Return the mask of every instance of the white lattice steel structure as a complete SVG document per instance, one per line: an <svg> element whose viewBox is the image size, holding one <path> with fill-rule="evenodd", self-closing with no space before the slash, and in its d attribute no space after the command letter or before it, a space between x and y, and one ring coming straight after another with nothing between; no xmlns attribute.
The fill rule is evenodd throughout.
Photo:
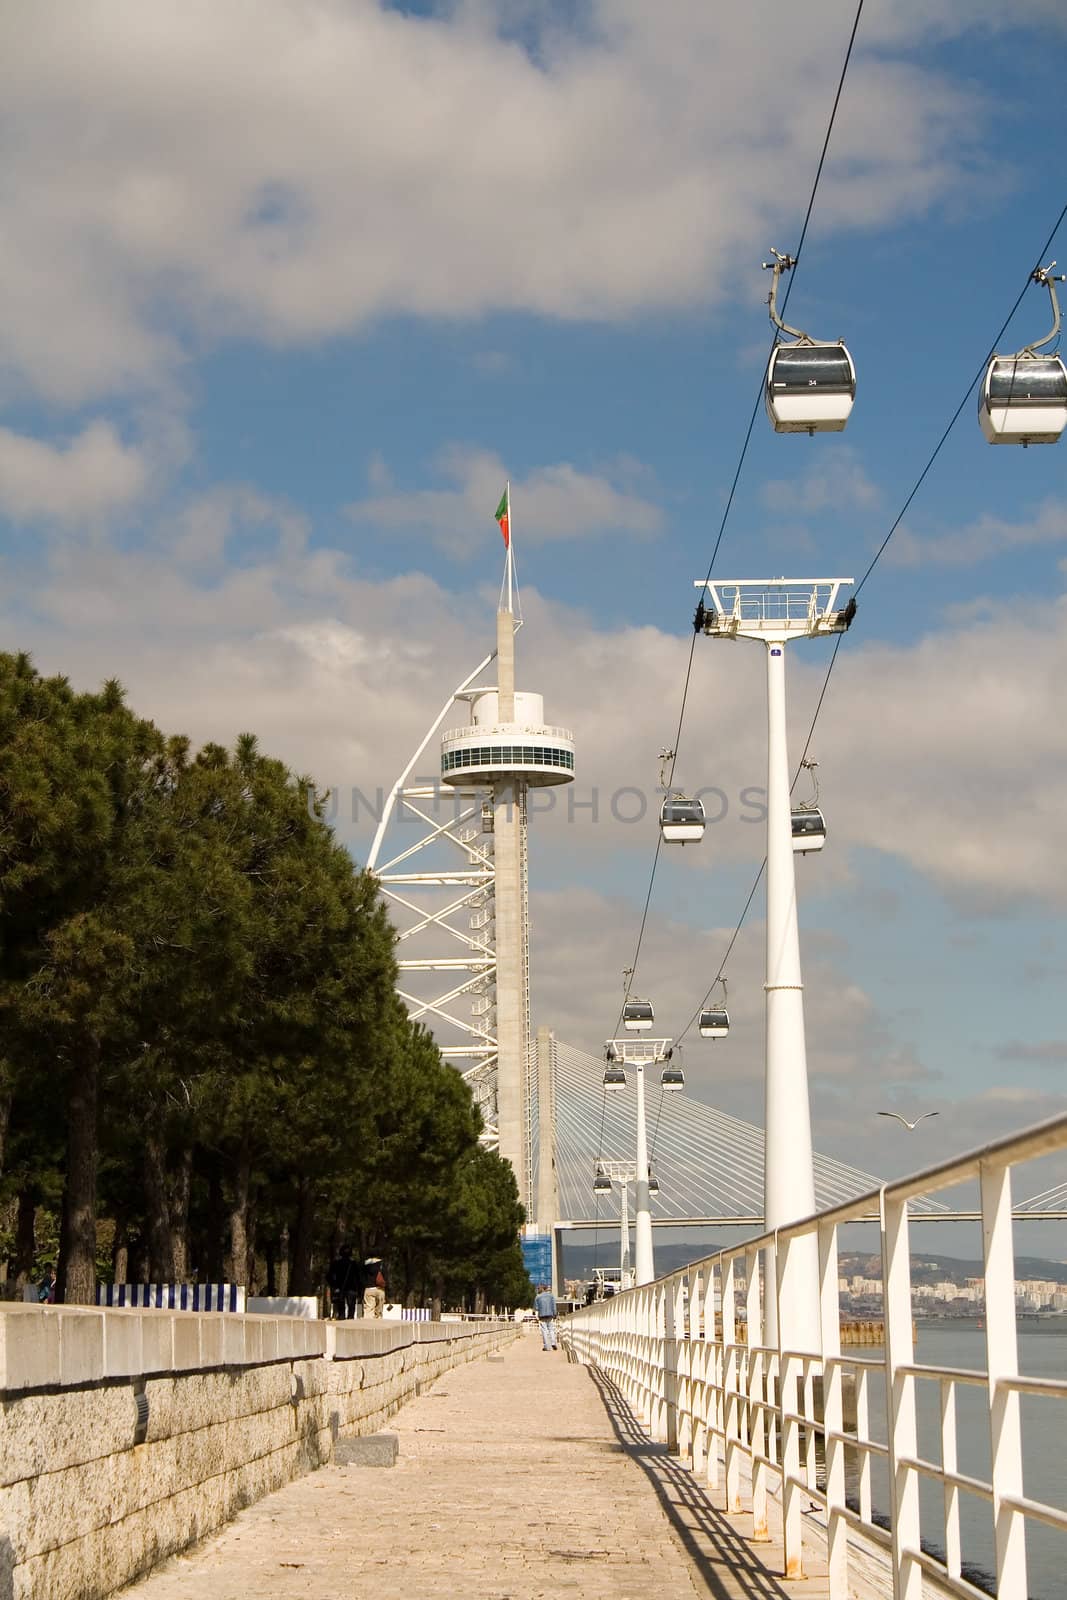
<svg viewBox="0 0 1067 1600"><path fill-rule="evenodd" d="M485 1122L485 1140L513 1164L522 1202L529 1203L535 1185L533 1117L535 1065L530 1039L528 919L527 789L573 781L574 743L570 730L546 724L541 695L514 688L514 639L521 622L514 613L510 546L502 602L497 615L497 647L452 692L389 794L368 860L398 926L400 993L412 1018L432 1028L443 1055L468 1081ZM432 777L416 775L416 769L441 726L439 767ZM458 726L445 723L457 705L467 710L467 721ZM496 661L497 683L484 682L483 674ZM414 822L416 837L402 838L402 824Z"/></svg>

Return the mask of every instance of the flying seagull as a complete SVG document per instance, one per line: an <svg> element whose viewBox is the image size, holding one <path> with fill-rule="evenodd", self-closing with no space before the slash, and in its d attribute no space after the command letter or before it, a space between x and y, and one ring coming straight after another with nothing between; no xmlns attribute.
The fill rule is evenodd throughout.
<svg viewBox="0 0 1067 1600"><path fill-rule="evenodd" d="M877 1115L892 1118L902 1123L904 1127L910 1131L914 1130L918 1123L927 1118L936 1116L940 1113L936 1110L925 1112L911 1122L899 1113L887 1110L878 1110Z"/></svg>

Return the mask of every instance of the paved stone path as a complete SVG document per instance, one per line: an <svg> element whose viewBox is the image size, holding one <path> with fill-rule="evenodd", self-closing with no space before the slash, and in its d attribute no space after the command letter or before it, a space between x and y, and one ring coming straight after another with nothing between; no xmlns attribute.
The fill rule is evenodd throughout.
<svg viewBox="0 0 1067 1600"><path fill-rule="evenodd" d="M399 1435L400 1453L395 1468L329 1467L309 1475L257 1503L191 1554L176 1558L123 1593L123 1600L410 1600L537 1600L586 1594L592 1600L795 1600L826 1594L822 1582L782 1584L762 1563L780 1558L780 1546L753 1546L745 1536L751 1518L722 1516L688 1470L642 1437L616 1391L559 1352L545 1356L532 1329L498 1360L483 1359L444 1375L433 1389L406 1405L387 1426Z"/></svg>

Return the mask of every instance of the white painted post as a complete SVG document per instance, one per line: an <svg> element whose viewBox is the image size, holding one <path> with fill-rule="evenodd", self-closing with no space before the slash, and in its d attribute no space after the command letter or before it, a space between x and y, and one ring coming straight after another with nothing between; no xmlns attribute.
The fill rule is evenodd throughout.
<svg viewBox="0 0 1067 1600"><path fill-rule="evenodd" d="M941 1394L941 1444L943 1469L947 1473L956 1473L958 1468L956 1401L956 1383L950 1379L942 1379L940 1386ZM946 1568L950 1577L958 1578L961 1574L961 1546L958 1486L945 1480L943 1487L944 1505Z"/></svg>
<svg viewBox="0 0 1067 1600"><path fill-rule="evenodd" d="M756 1460L756 1455L767 1455L767 1431L765 1414L761 1406L754 1404L766 1400L765 1359L762 1349L764 1338L760 1293L760 1253L755 1251L746 1256L747 1290L748 1365L748 1393L753 1406L750 1415L750 1446L753 1458L751 1463L753 1536L754 1542L766 1542L770 1539L767 1511L767 1468L763 1461Z"/></svg>
<svg viewBox="0 0 1067 1600"><path fill-rule="evenodd" d="M845 1464L845 1447L840 1435L843 1429L842 1367L837 1359L841 1352L838 1277L837 1227L824 1223L819 1229L821 1347L823 1355L823 1412L826 1485L828 1587L830 1600L848 1600L848 1582Z"/></svg>
<svg viewBox="0 0 1067 1600"><path fill-rule="evenodd" d="M785 700L785 639L767 641L768 726L767 906L766 931L765 1226L769 1231L815 1213L812 1145L792 829ZM811 1234L790 1243L786 1276L779 1271L777 1308L784 1321L779 1347L818 1353L818 1240ZM768 1317L771 1343L779 1332Z"/></svg>
<svg viewBox="0 0 1067 1600"><path fill-rule="evenodd" d="M783 1549L783 1571L786 1578L801 1578L803 1574L802 1525L803 1504L800 1471L800 1427L794 1419L801 1409L803 1364L798 1354L784 1345L784 1332L790 1321L780 1314L778 1321L779 1369L779 1400L778 1405L781 1446ZM794 1264L789 1259L797 1240L776 1241L777 1285L780 1313L784 1286L793 1283Z"/></svg>
<svg viewBox="0 0 1067 1600"><path fill-rule="evenodd" d="M707 1354L706 1331L704 1326L705 1284L704 1269L698 1268L690 1280L690 1365L693 1420L692 1447L692 1468L695 1474L702 1472L706 1464L707 1436L706 1409L707 1405L706 1370Z"/></svg>
<svg viewBox="0 0 1067 1600"><path fill-rule="evenodd" d="M637 1121L635 1224L635 1263L636 1281L638 1285L650 1283L655 1277L648 1179L648 1159L645 1102L644 1067L639 1060L635 1065L637 1085L636 1107Z"/></svg>
<svg viewBox="0 0 1067 1600"><path fill-rule="evenodd" d="M1022 1497L1023 1485L1019 1395L1004 1384L1018 1375L1010 1167L984 1162L980 1163L985 1282L985 1310L997 1591L1002 1600L1023 1600L1028 1593L1024 1514L1003 1503L1005 1496Z"/></svg>
<svg viewBox="0 0 1067 1600"><path fill-rule="evenodd" d="M734 1260L732 1256L726 1263L722 1276L722 1325L724 1368L724 1455L726 1510L730 1515L742 1511L740 1493L740 1431L738 1365L736 1341L735 1288Z"/></svg>
<svg viewBox="0 0 1067 1600"><path fill-rule="evenodd" d="M888 1201L884 1188L881 1195L881 1220L887 1409L894 1600L922 1600L922 1570L915 1556L920 1550L919 1474L904 1461L917 1458L917 1432L914 1376L898 1370L913 1363L913 1348L908 1213L906 1201Z"/></svg>

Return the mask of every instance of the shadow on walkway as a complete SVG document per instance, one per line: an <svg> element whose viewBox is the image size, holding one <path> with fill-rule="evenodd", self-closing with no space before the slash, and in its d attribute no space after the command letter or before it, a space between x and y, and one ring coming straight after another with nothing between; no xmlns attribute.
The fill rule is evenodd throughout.
<svg viewBox="0 0 1067 1600"><path fill-rule="evenodd" d="M593 1366L588 1371L599 1393L620 1446L648 1477L659 1499L664 1512L710 1596L717 1600L738 1600L738 1596L760 1600L787 1600L792 1593L762 1565L751 1545L711 1503L699 1481L663 1445L652 1442L643 1431L619 1388Z"/></svg>

